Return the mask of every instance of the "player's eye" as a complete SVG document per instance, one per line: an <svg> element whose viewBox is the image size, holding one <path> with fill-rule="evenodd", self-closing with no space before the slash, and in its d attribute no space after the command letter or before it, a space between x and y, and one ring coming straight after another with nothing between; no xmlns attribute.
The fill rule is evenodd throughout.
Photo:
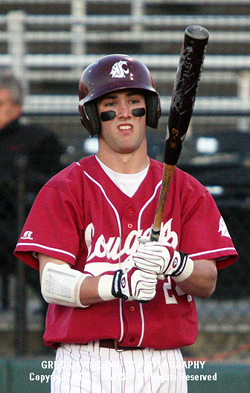
<svg viewBox="0 0 250 393"><path fill-rule="evenodd" d="M143 97L139 96L134 96L130 98L130 103L134 105L139 104L137 103L142 103L143 101Z"/></svg>
<svg viewBox="0 0 250 393"><path fill-rule="evenodd" d="M108 102L104 103L104 107L113 107L115 105L114 101L106 101Z"/></svg>
<svg viewBox="0 0 250 393"><path fill-rule="evenodd" d="M140 102L138 99L132 99L131 102L132 104L136 104Z"/></svg>

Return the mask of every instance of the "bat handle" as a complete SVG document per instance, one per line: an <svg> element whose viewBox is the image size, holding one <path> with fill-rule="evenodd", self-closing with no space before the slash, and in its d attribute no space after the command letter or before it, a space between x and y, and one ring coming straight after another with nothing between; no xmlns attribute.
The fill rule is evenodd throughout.
<svg viewBox="0 0 250 393"><path fill-rule="evenodd" d="M171 165L164 163L163 173L163 177L161 189L155 217L153 226L152 227L151 232L150 241L158 241L160 234L161 224L162 222L165 209L167 197L170 185L174 172L176 165Z"/></svg>
<svg viewBox="0 0 250 393"><path fill-rule="evenodd" d="M160 227L156 227L153 223L151 230L150 239L151 243L153 241L157 242L159 240L160 232Z"/></svg>

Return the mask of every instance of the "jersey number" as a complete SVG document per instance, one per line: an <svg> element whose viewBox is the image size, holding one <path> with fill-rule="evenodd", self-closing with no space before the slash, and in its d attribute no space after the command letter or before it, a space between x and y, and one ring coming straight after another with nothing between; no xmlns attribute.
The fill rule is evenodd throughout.
<svg viewBox="0 0 250 393"><path fill-rule="evenodd" d="M172 283L170 278L168 275L167 280L163 285L163 288L166 304L178 304L178 302L174 294L173 295ZM177 285L175 288L177 295L181 296L186 295L187 297L188 302L192 301L192 296L190 295L185 294Z"/></svg>

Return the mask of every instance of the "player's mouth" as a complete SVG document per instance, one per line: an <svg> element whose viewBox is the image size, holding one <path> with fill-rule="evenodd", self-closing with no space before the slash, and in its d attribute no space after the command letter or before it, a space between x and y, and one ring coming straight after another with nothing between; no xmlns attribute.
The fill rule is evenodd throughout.
<svg viewBox="0 0 250 393"><path fill-rule="evenodd" d="M132 130L133 126L132 128L132 125L126 124L127 125L122 125L118 126L118 129L121 131L127 132Z"/></svg>

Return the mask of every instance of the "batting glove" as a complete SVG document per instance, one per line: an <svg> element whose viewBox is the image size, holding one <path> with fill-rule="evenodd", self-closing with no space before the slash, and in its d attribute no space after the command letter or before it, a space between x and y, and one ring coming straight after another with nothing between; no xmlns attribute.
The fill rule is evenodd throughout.
<svg viewBox="0 0 250 393"><path fill-rule="evenodd" d="M125 300L131 301L135 300L139 302L147 302L154 298L156 292L157 278L156 274L152 274L151 272L147 272L137 269L133 268L125 274L121 269L116 271L113 276L107 275L101 276L98 286L98 292L100 297L104 300L111 300L115 298L122 298Z"/></svg>
<svg viewBox="0 0 250 393"><path fill-rule="evenodd" d="M143 244L141 243L139 247L133 256L134 265L139 269L145 272L152 273L157 275L172 276L176 282L180 282L188 278L192 273L194 265L193 260L186 254L176 250L168 243L152 242L145 242L142 240Z"/></svg>

